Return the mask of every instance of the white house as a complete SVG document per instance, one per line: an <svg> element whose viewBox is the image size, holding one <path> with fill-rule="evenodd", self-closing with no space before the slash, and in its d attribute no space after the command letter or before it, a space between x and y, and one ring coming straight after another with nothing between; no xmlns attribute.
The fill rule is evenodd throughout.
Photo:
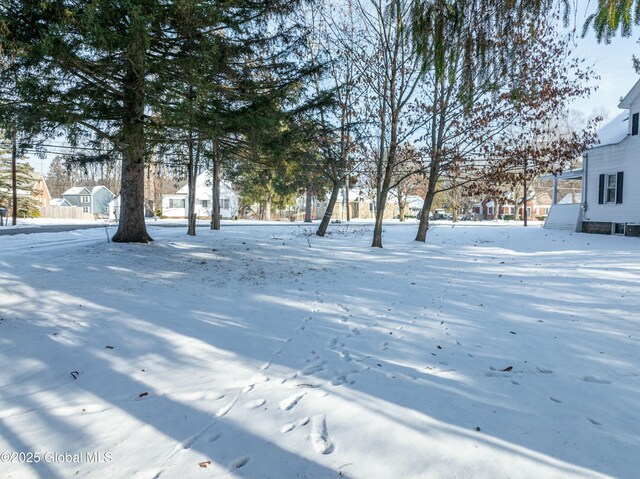
<svg viewBox="0 0 640 479"><path fill-rule="evenodd" d="M212 176L209 171L205 171L196 177L196 201L195 212L198 217L210 217L212 210ZM162 212L163 216L173 218L187 218L188 185L184 185L173 194L165 194L162 198ZM222 218L229 219L236 217L238 214L238 206L239 196L231 187L223 182L220 183L220 213Z"/></svg>
<svg viewBox="0 0 640 479"><path fill-rule="evenodd" d="M588 151L583 157L583 170L575 170L564 175L567 179L581 179L582 187L579 195L557 194L557 185L563 178L562 174L555 180L554 204L545 227L554 227L554 224L575 224L575 230L589 233L614 234L633 236L640 236L640 189L633 187L640 179L640 81L638 81L620 102L619 108L626 110L602 128L598 133L599 144ZM557 221L561 214L565 216L564 221Z"/></svg>

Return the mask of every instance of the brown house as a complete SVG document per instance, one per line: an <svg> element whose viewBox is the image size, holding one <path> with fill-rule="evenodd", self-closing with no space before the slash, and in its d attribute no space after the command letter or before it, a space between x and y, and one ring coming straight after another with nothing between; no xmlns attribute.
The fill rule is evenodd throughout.
<svg viewBox="0 0 640 479"><path fill-rule="evenodd" d="M34 193L34 198L37 202L39 207L49 207L51 204L51 200L52 198L43 176L40 174L38 178L34 177L33 189Z"/></svg>
<svg viewBox="0 0 640 479"><path fill-rule="evenodd" d="M491 198L485 198L479 203L473 204L473 212L477 220L487 220L502 219L506 216L512 216L514 213L514 206L510 203L504 202L499 204L499 213L496 209L496 201ZM527 219L534 220L542 220L546 218L551 207L551 197L545 192L540 194L535 194L532 198L528 198L526 204L526 209ZM524 218L523 197L518 203L518 216L520 219Z"/></svg>

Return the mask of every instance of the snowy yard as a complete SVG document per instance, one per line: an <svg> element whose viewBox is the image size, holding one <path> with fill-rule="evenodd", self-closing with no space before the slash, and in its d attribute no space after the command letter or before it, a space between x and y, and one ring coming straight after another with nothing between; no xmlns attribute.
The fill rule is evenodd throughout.
<svg viewBox="0 0 640 479"><path fill-rule="evenodd" d="M416 225L387 225L384 250L370 249L371 226L332 226L330 237L319 239L303 226L224 226L220 233L201 228L195 238L186 237L184 228L149 228L156 241L149 245L107 243L104 229L0 237L0 452L32 452L41 462L22 465L15 456L1 455L0 478L174 478L227 477L250 478L531 478L640 477L640 240L632 238L574 234L532 228L468 225L438 225L430 231L427 245L413 242Z"/></svg>

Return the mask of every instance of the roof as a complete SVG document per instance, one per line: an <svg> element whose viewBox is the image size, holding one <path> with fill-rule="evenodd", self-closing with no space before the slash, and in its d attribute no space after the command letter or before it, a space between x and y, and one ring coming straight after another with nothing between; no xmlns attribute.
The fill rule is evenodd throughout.
<svg viewBox="0 0 640 479"><path fill-rule="evenodd" d="M68 206L72 205L65 199L63 198L53 198L55 199L51 199L50 204L52 206Z"/></svg>
<svg viewBox="0 0 640 479"><path fill-rule="evenodd" d="M628 112L624 112L615 117L613 120L606 124L597 132L597 136L600 142L598 146L602 146L611 145L619 143L628 136L629 131L628 126L629 114Z"/></svg>
<svg viewBox="0 0 640 479"><path fill-rule="evenodd" d="M97 193L96 192L103 189L105 190L114 197L116 196L114 193L105 186L101 185L97 185L99 186L94 186L91 191L92 196L93 195Z"/></svg>
<svg viewBox="0 0 640 479"><path fill-rule="evenodd" d="M545 174L540 177L541 180L550 180L555 178L560 179L581 179L583 175L583 167L578 169L574 169L565 171L559 174Z"/></svg>
<svg viewBox="0 0 640 479"><path fill-rule="evenodd" d="M78 195L83 194L83 191L87 193L84 194L91 194L91 192L85 187L72 187L63 193L63 196L68 195Z"/></svg>
<svg viewBox="0 0 640 479"><path fill-rule="evenodd" d="M621 108L629 109L634 100L640 95L640 80L638 80L630 90L621 100L618 106Z"/></svg>

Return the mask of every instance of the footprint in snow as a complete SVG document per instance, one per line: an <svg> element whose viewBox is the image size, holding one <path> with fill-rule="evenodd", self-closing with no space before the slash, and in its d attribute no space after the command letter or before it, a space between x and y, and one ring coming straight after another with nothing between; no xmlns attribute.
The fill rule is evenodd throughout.
<svg viewBox="0 0 640 479"><path fill-rule="evenodd" d="M549 397L550 400L556 403L562 403L562 401L558 399L553 397Z"/></svg>
<svg viewBox="0 0 640 479"><path fill-rule="evenodd" d="M341 359L347 362L350 362L352 359L348 351L344 350L340 351L338 353Z"/></svg>
<svg viewBox="0 0 640 479"><path fill-rule="evenodd" d="M591 423L597 426L602 426L602 423L599 422L591 418L587 418Z"/></svg>
<svg viewBox="0 0 640 479"><path fill-rule="evenodd" d="M316 415L311 418L311 432L310 436L314 449L321 454L331 454L334 450L334 446L331 441L327 430L326 417L323 413L319 415Z"/></svg>
<svg viewBox="0 0 640 479"><path fill-rule="evenodd" d="M304 393L297 393L288 397L284 399L279 402L279 408L284 411L290 410L297 405L300 400L307 394L303 392Z"/></svg>
<svg viewBox="0 0 640 479"><path fill-rule="evenodd" d="M251 459L247 456L240 456L232 461L229 465L228 467L229 471L231 471L239 469L245 466L250 460Z"/></svg>
<svg viewBox="0 0 640 479"><path fill-rule="evenodd" d="M309 417L305 417L297 421L289 423L285 425L280 429L281 433L287 433L295 429L306 425L309 423L310 419Z"/></svg>
<svg viewBox="0 0 640 479"><path fill-rule="evenodd" d="M250 401L246 403L245 403L244 407L247 409L254 409L264 405L267 401L264 399L255 399L257 400Z"/></svg>
<svg viewBox="0 0 640 479"><path fill-rule="evenodd" d="M302 375L307 376L323 370L324 370L324 366L327 362L326 360L322 360L321 362L311 365L303 369L301 372Z"/></svg>
<svg viewBox="0 0 640 479"><path fill-rule="evenodd" d="M592 376L584 376L577 379L586 382L594 383L599 384L611 384L610 380L603 379Z"/></svg>
<svg viewBox="0 0 640 479"><path fill-rule="evenodd" d="M536 367L536 368L540 373L545 374L552 374L553 372L553 370L543 368L539 367Z"/></svg>

